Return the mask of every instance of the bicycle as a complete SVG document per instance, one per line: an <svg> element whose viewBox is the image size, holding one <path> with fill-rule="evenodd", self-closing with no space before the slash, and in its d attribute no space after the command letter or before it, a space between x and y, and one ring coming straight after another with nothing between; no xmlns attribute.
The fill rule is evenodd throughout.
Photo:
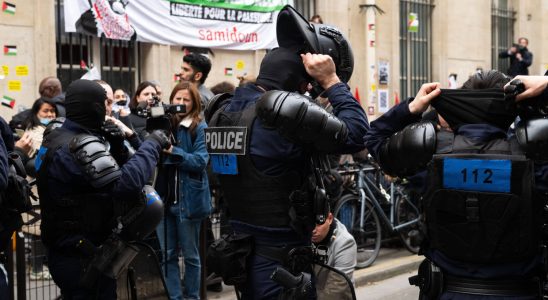
<svg viewBox="0 0 548 300"><path fill-rule="evenodd" d="M372 160L365 163L344 164L337 172L342 175L355 175L353 188L336 202L334 213L335 217L344 224L356 240L358 251L356 268L364 268L370 266L379 255L382 235L381 226L381 220L391 232L397 232L406 248L413 253L418 253L418 246L412 244L411 240L412 232L418 228L418 223L421 217L420 210L407 193L404 182L390 182L390 197L385 197L383 191L380 180L382 173L379 167ZM383 206L388 208L389 216L385 212Z"/></svg>

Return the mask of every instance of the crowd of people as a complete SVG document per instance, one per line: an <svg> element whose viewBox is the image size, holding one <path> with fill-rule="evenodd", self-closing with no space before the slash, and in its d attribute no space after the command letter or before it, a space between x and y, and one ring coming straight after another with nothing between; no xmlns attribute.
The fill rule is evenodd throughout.
<svg viewBox="0 0 548 300"><path fill-rule="evenodd" d="M321 167L326 154L354 153L367 149L387 175L418 178L422 184L421 252L427 257L411 282L419 286L422 299L539 299L545 280L542 248L547 169L546 164L545 113L542 109L548 99L548 76L523 76L532 60L525 38L500 56L512 59L508 75L496 70L474 74L459 90L443 90L438 82L423 84L416 96L393 107L370 125L365 112L346 85L352 74L352 53L344 37L334 28L330 28L331 36L318 38L319 30L296 36L294 32L323 24L319 15L309 22L290 7L281 10L277 29L279 48L268 51L255 78L242 77L238 88L226 81L205 87L212 64L206 56L192 52L182 58L180 80L165 98L158 83L152 80L139 83L135 91L113 89L106 81L75 80L63 93L59 79L47 76L39 85L40 96L29 109L14 116L9 124L0 119L0 191L9 186L9 153L20 156L29 176L36 177L41 211L41 239L46 248L49 272L60 289L64 299L117 299L113 266L122 265L131 242L142 240L147 234L156 233L166 286L170 299L200 299L202 261L199 252L201 227L212 211L210 180L218 181L230 219L231 233L211 248L226 246L231 252L212 253L213 261L228 262L207 267L235 286L242 299L295 299L302 290L284 285L273 276L281 267L296 276L314 271L310 264L295 256L295 249L326 249L326 263L352 280L356 259L356 243L344 225L333 216L330 205L319 204L329 200L322 180L313 170ZM347 298L346 287L318 272L311 281L319 288L307 297L320 299ZM7 298L5 272L0 272L0 298ZM330 105L330 114L313 102L316 96ZM212 137L224 135L226 147L217 147ZM10 236L2 231L0 245L5 249ZM33 272L44 272L41 261L33 263ZM162 107L163 117L152 116L156 107ZM109 259L100 267L94 264L98 257ZM329 53L310 52L315 49L330 49ZM169 106L185 108L171 113ZM180 255L184 264L184 272L180 272Z"/></svg>

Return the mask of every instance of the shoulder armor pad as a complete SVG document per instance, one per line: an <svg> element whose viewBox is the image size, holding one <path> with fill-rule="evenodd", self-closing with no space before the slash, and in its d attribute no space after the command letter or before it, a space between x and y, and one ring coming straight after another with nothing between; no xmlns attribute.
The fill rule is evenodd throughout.
<svg viewBox="0 0 548 300"><path fill-rule="evenodd" d="M59 117L50 121L46 127L46 128L43 134L44 137L48 135L54 130L60 127L64 124L65 118L63 117Z"/></svg>
<svg viewBox="0 0 548 300"><path fill-rule="evenodd" d="M324 109L311 101L308 97L300 94L283 91L268 91L259 99L256 105L256 114L261 121L263 126L269 128L276 128L282 136L298 144L306 146L311 146L316 150L323 152L330 152L334 150L347 139L347 131L346 124L335 116L329 113Z"/></svg>
<svg viewBox="0 0 548 300"><path fill-rule="evenodd" d="M101 188L117 180L121 175L121 171L115 160L107 150L105 143L99 138L95 136L87 134L79 134L72 139L69 144L69 149L73 156L83 169L85 173L88 177L91 185L95 188Z"/></svg>
<svg viewBox="0 0 548 300"><path fill-rule="evenodd" d="M381 148L379 155L380 164L385 172L390 175L403 176L413 175L421 169L426 167L427 163L431 160L436 150L436 144L437 140L435 127L429 122L422 122L409 125L402 130L389 137Z"/></svg>
<svg viewBox="0 0 548 300"><path fill-rule="evenodd" d="M529 158L536 160L548 160L548 118L537 118L535 119L521 120L517 125L515 129L516 138L519 145Z"/></svg>
<svg viewBox="0 0 548 300"><path fill-rule="evenodd" d="M209 122L213 116L213 115L220 107L225 101L233 96L231 93L222 93L216 95L210 99L204 111L205 122L209 124Z"/></svg>

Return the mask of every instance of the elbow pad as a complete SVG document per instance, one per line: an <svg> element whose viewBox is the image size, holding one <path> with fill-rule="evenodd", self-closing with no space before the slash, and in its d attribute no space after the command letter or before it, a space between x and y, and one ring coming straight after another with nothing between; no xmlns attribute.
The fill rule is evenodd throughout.
<svg viewBox="0 0 548 300"><path fill-rule="evenodd" d="M436 132L432 123L427 122L417 123L406 126L402 131L396 133L389 137L381 147L379 155L379 162L385 173L394 176L402 177L412 175L416 173L427 165L436 151Z"/></svg>
<svg viewBox="0 0 548 300"><path fill-rule="evenodd" d="M69 149L75 159L83 169L92 187L97 188L101 188L117 180L121 177L121 171L115 159L111 156L102 140L95 136L87 134L79 134L72 139L69 144Z"/></svg>
<svg viewBox="0 0 548 300"><path fill-rule="evenodd" d="M230 93L221 93L223 94L218 94L211 98L208 103L206 107L204 109L204 116L206 123L210 124L209 123L215 112L224 104L226 100L230 99L233 95Z"/></svg>
<svg viewBox="0 0 548 300"><path fill-rule="evenodd" d="M523 120L516 126L515 131L517 141L521 148L526 154L530 158L534 160L544 161L548 160L548 118L538 118L534 119Z"/></svg>
<svg viewBox="0 0 548 300"><path fill-rule="evenodd" d="M256 104L256 112L257 116L261 121L264 127L277 129L281 136L297 144L305 146L310 146L320 152L331 152L335 150L346 141L348 134L346 124L336 117L326 111L315 103L311 102L309 98L301 94L282 91L268 91L260 98Z"/></svg>

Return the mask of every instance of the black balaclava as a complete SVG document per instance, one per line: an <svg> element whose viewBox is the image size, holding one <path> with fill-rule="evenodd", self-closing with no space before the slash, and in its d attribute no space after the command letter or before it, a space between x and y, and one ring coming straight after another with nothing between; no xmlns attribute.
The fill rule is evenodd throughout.
<svg viewBox="0 0 548 300"><path fill-rule="evenodd" d="M99 84L95 82L87 80L76 80L70 84L67 90L65 100L66 114L66 118L73 121L86 128L93 131L99 131L105 119L106 110L105 105L105 99L107 98L105 89Z"/></svg>
<svg viewBox="0 0 548 300"><path fill-rule="evenodd" d="M307 74L298 49L294 48L286 48L280 47L272 50L267 53L261 63L259 74L256 80L256 84L260 85L267 90L282 90L292 92L298 92L303 82L310 82L312 81L311 77Z"/></svg>
<svg viewBox="0 0 548 300"><path fill-rule="evenodd" d="M442 89L441 93L437 98L432 101L432 105L436 110L447 122L454 131L461 126L467 124L489 124L497 127L503 130L507 130L516 117L516 113L508 108L504 100L504 91L500 88L494 89L469 90L463 89Z"/></svg>

